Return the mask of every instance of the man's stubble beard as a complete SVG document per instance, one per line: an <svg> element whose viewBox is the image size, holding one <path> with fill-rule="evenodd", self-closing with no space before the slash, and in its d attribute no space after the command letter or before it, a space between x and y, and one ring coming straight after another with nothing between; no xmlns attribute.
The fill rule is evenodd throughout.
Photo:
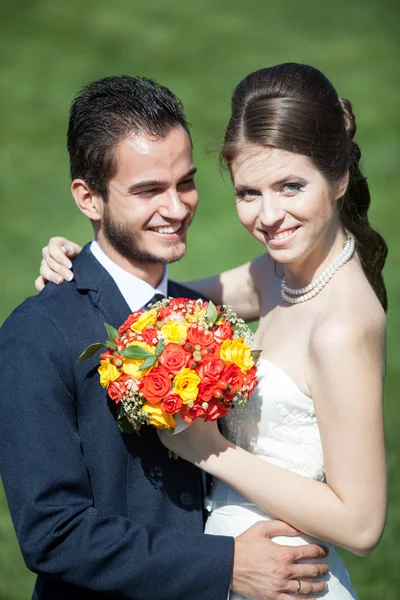
<svg viewBox="0 0 400 600"><path fill-rule="evenodd" d="M111 245L120 255L129 260L133 260L142 264L170 264L178 261L185 255L186 249L186 243L184 251L169 257L160 257L145 251L140 248L131 232L131 227L115 222L112 217L108 205L105 204L102 224L104 236Z"/></svg>

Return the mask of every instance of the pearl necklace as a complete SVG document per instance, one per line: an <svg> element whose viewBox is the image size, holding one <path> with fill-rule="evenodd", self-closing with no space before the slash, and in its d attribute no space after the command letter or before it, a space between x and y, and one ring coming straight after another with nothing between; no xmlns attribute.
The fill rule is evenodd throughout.
<svg viewBox="0 0 400 600"><path fill-rule="evenodd" d="M317 279L305 287L298 289L289 288L285 282L285 278L282 279L281 286L281 298L287 302L292 304L299 303L309 300L314 297L324 288L334 275L344 264L350 260L354 253L355 247L355 239L352 234L348 234L346 243L343 249L336 259L325 269Z"/></svg>

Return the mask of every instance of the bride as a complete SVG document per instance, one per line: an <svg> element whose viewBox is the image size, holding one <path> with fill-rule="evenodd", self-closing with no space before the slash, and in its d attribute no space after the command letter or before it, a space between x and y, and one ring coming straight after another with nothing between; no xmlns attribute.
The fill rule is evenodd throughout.
<svg viewBox="0 0 400 600"><path fill-rule="evenodd" d="M329 589L319 596L333 600L356 599L346 570L331 544L341 546L361 556L368 554L378 543L384 526L386 503L386 476L382 411L386 294L381 272L387 252L383 239L370 227L367 215L370 199L368 185L359 168L360 149L353 139L356 129L350 101L340 99L331 83L316 68L290 63L259 70L247 76L234 90L231 113L221 156L230 173L235 190L239 220L268 252L249 263L218 276L191 282L192 287L217 303L230 304L245 320L260 319L253 347L263 350L258 367L259 384L244 411L232 411L225 419L220 432L216 424L197 421L177 436L161 431L161 439L167 447L213 476L214 482L206 533L236 536L258 521L277 517L305 533L293 538L277 538L273 541L296 545L323 540L329 544ZM54 278L45 264L41 272L48 279ZM302 583L299 579L297 593L302 593ZM252 598L253 590L249 588L246 597ZM231 592L230 600L240 599Z"/></svg>

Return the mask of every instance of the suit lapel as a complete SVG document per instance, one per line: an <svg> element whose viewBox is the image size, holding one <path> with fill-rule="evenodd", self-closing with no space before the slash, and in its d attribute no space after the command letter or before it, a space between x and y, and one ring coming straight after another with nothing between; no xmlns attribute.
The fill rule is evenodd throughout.
<svg viewBox="0 0 400 600"><path fill-rule="evenodd" d="M129 307L113 279L109 274L93 255L90 250L90 246L88 243L74 261L73 265L74 275L78 291L82 293L88 293L92 299L94 305L100 310L104 317L106 322L117 328L123 323L131 312Z"/></svg>

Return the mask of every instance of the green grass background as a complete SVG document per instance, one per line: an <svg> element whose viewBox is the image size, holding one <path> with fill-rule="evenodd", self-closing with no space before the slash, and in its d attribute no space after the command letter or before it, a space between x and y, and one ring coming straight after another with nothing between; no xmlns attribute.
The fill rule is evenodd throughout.
<svg viewBox="0 0 400 600"><path fill-rule="evenodd" d="M0 247L2 292L0 296L0 322L26 297L34 292L33 282L37 274L41 248L53 234L61 234L83 243L91 238L91 229L70 198L65 136L69 103L81 86L104 75L135 74L150 76L171 88L183 101L192 124L201 204L191 229L188 256L170 269L173 276L182 280L212 273L235 265L256 255L261 250L238 224L229 182L221 178L216 155L206 153L207 148L216 148L220 142L229 111L230 94L235 84L247 73L261 67L285 61L307 62L318 67L336 84L339 94L352 100L358 121L358 136L373 197L371 219L388 241L390 253L385 272L390 304L388 319L388 366L385 404L389 477L389 509L387 527L381 544L371 556L362 559L343 553L361 600L397 600L400 596L400 493L398 448L400 369L398 358L400 326L399 223L400 94L398 60L399 50L399 3L394 0L336 0L335 4L314 0L197 0L116 0L112 3L106 0L3 0L0 23L0 200L1 204ZM4 496L0 492L0 600L20 600L31 597L34 576L25 568L17 545Z"/></svg>

